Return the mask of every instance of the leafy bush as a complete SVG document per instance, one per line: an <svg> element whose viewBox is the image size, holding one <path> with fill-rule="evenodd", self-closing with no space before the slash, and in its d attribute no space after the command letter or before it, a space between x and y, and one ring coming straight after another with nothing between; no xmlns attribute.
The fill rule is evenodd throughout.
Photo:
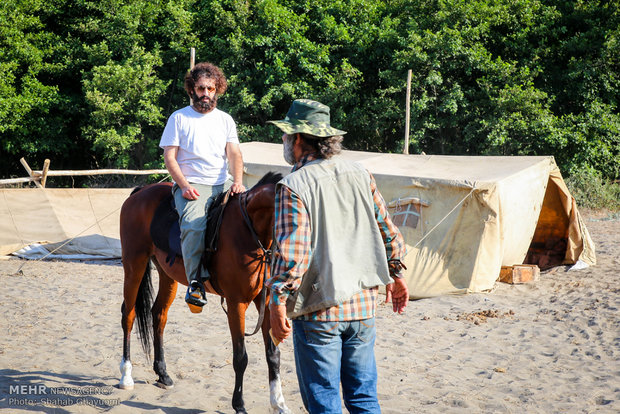
<svg viewBox="0 0 620 414"><path fill-rule="evenodd" d="M620 213L620 183L607 180L602 178L601 174L591 169L585 169L580 172L575 173L565 180L568 187L576 201L578 206L591 209L605 209Z"/></svg>

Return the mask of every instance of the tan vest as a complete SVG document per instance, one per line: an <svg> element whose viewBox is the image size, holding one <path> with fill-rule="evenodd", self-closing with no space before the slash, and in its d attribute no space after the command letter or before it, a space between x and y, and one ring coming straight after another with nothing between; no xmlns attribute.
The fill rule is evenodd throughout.
<svg viewBox="0 0 620 414"><path fill-rule="evenodd" d="M387 284L391 282L387 261L385 246L376 221L369 174L361 164L337 159L328 160L320 159L309 163L281 180L278 184L287 186L299 197L308 210L311 226L311 259L308 270L304 275L299 290L287 300L287 316L292 318L336 305L345 301L365 289Z"/></svg>

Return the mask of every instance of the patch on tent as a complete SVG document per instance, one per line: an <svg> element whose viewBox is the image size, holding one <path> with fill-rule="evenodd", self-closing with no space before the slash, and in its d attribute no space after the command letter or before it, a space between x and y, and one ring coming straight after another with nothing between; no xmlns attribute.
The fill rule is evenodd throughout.
<svg viewBox="0 0 620 414"><path fill-rule="evenodd" d="M428 207L431 203L415 197L407 197L403 198L400 198L393 200L388 203L388 208L392 221L399 227L409 227L417 230L419 223L421 231L423 222L422 213L422 207Z"/></svg>

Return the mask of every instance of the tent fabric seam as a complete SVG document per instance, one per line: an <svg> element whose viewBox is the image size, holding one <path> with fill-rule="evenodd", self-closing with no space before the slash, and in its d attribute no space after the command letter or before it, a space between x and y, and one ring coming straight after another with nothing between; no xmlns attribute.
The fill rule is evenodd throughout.
<svg viewBox="0 0 620 414"><path fill-rule="evenodd" d="M11 211L6 195L6 194L3 190L3 195L9 216L11 217L11 221L15 230L15 231L19 238L22 245L26 244L22 235L17 226L17 224Z"/></svg>

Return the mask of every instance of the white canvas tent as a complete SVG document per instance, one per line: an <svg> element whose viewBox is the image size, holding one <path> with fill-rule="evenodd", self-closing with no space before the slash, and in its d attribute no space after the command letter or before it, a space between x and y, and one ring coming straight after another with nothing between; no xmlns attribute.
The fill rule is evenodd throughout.
<svg viewBox="0 0 620 414"><path fill-rule="evenodd" d="M574 264L579 260L588 265L595 264L594 246L572 198L552 157L481 157L386 154L351 151L343 151L342 157L360 162L372 173L395 221L403 234L408 250L405 263L407 267L406 276L412 299L446 294L476 292L491 289L498 278L501 266L509 266L526 262L545 268L562 264ZM289 172L290 168L282 158L282 145L256 142L241 144L249 186L269 171Z"/></svg>
<svg viewBox="0 0 620 414"><path fill-rule="evenodd" d="M34 189L0 189L0 255L7 255L34 243L52 243L44 246L58 256L81 258L88 256L97 257L120 257L119 222L120 208L124 200L129 196L131 189L59 189L38 188ZM42 249L30 249L27 253L40 253ZM34 254L38 258L42 254Z"/></svg>

